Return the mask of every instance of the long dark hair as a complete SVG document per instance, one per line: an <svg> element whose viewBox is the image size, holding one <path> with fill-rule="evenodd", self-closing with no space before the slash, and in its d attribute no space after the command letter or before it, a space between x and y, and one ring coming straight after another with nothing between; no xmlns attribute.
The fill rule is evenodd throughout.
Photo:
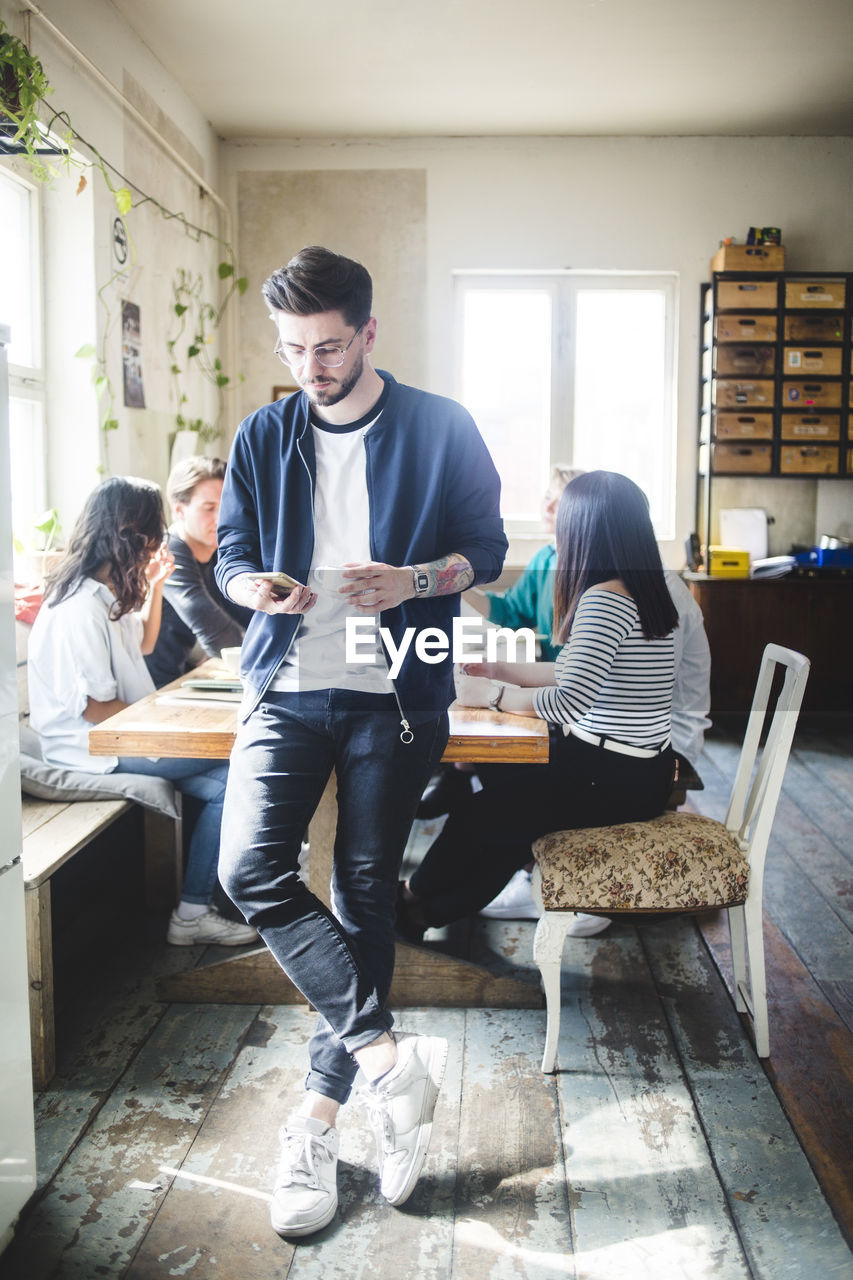
<svg viewBox="0 0 853 1280"><path fill-rule="evenodd" d="M161 492L153 482L133 477L113 477L101 483L90 493L74 526L66 553L46 584L45 601L53 606L74 593L84 578L93 577L106 565L110 586L117 597L110 614L114 620L141 608L147 596L148 584L146 569L151 555L165 533L166 525Z"/></svg>
<svg viewBox="0 0 853 1280"><path fill-rule="evenodd" d="M641 489L624 474L595 470L579 476L565 487L556 518L557 568L555 578L554 622L556 643L566 644L577 603L588 587L613 579L620 579L636 603L642 630L646 640L668 635L678 623L678 615L665 581L663 568L650 517L647 499Z"/></svg>

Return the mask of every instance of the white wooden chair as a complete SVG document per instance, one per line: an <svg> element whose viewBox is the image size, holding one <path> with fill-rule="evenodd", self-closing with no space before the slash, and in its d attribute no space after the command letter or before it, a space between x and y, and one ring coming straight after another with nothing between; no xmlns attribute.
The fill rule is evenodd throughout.
<svg viewBox="0 0 853 1280"><path fill-rule="evenodd" d="M736 1008L751 1013L758 1057L770 1056L762 919L763 872L769 837L809 671L809 659L795 652L770 643L764 651L725 823L685 812L668 812L650 821L550 833L535 841L533 889L542 913L534 938L534 959L541 973L546 997L547 1022L542 1071L555 1070L561 1003L560 984L562 952L573 911L608 914L688 912L727 907L731 935ZM770 715L773 679L778 668L785 668L783 685ZM768 717L769 727L763 749L759 748Z"/></svg>

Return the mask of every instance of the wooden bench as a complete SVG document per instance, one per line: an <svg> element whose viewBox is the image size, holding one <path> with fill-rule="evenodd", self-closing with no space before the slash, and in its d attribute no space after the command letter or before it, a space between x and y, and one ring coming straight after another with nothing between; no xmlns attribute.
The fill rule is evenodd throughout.
<svg viewBox="0 0 853 1280"><path fill-rule="evenodd" d="M33 1079L35 1088L43 1089L55 1073L55 1031L51 891L51 877L64 864L136 804L128 799L58 801L37 799L24 795L22 801L23 858ZM172 908L179 898L182 873L182 823L145 809L145 900L153 909Z"/></svg>

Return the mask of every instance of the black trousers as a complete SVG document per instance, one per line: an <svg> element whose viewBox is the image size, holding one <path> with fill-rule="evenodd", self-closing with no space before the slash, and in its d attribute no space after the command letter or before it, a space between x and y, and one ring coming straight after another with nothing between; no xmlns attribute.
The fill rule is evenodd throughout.
<svg viewBox="0 0 853 1280"><path fill-rule="evenodd" d="M444 827L409 882L428 925L438 927L477 912L495 897L517 871L532 859L531 843L550 831L617 824L622 822L647 820L662 814L670 794L674 771L674 755L670 747L655 757L639 758L598 748L552 728L549 764L477 766L483 790L464 797L448 816Z"/></svg>

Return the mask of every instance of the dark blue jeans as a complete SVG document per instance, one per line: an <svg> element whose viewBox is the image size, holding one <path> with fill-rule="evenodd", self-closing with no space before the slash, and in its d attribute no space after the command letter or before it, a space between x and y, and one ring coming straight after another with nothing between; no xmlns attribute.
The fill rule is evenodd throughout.
<svg viewBox="0 0 853 1280"><path fill-rule="evenodd" d="M398 708L394 697L332 689L305 693L268 693L239 729L231 759L222 829L219 875L226 892L258 931L286 974L321 1015L310 1045L310 1070L305 1086L342 1103L348 1099L358 1065L351 1055L390 1028L394 1020L385 1006L393 973L396 886L403 852L419 798L444 749L448 733L447 716L416 726L412 743L401 743ZM298 864L302 840L333 768L337 779L338 819L334 851L333 888L336 916L299 879Z"/></svg>
<svg viewBox="0 0 853 1280"><path fill-rule="evenodd" d="M119 758L117 772L146 774L165 778L171 781L180 792L195 797L203 802L191 834L181 894L182 901L205 906L211 903L216 883L220 830L228 769L227 761L218 763L209 759L177 758L162 758L153 761L146 758L127 757Z"/></svg>

